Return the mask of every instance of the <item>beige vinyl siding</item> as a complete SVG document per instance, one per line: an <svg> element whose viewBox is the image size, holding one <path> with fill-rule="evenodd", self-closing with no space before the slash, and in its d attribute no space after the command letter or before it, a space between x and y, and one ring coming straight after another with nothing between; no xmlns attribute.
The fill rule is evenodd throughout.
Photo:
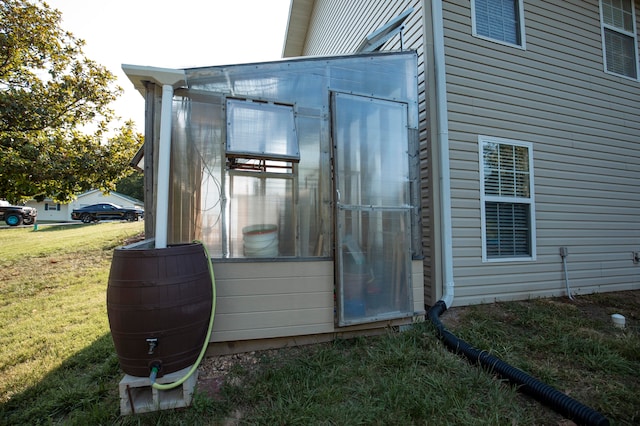
<svg viewBox="0 0 640 426"><path fill-rule="evenodd" d="M526 51L472 37L469 1L443 2L444 7L449 126L455 291L454 305L566 294L560 247L568 247L567 268L571 289L579 294L640 288L640 266L632 264L631 252L640 248L640 83L604 73L598 1L525 2ZM478 134L533 143L537 247L537 260L532 262L482 263L481 249ZM636 1L636 18L640 7Z"/></svg>
<svg viewBox="0 0 640 426"><path fill-rule="evenodd" d="M399 0L391 1L372 1L366 0L344 1L316 0L304 49L304 55L353 54L362 39L411 6L408 1Z"/></svg>
<svg viewBox="0 0 640 426"><path fill-rule="evenodd" d="M289 336L327 332L333 330L333 263L328 262L271 262L246 264L242 263L216 263L214 267L216 278L218 308L216 312L212 341L217 342Z"/></svg>
<svg viewBox="0 0 640 426"><path fill-rule="evenodd" d="M360 330L386 326L386 322L339 328L334 325L334 270L332 261L293 261L286 262L216 262L214 266L217 294L217 307L211 339L213 343L313 335ZM413 300L414 312L418 315L424 315L424 302L422 282L422 263L415 260L412 264Z"/></svg>

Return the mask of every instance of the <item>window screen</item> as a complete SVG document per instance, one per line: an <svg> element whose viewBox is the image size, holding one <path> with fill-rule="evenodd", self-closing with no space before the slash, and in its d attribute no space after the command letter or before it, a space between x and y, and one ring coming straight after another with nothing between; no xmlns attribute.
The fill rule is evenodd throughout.
<svg viewBox="0 0 640 426"><path fill-rule="evenodd" d="M637 38L636 34L633 4L630 0L601 0L601 13L606 71L632 78L637 78Z"/></svg>
<svg viewBox="0 0 640 426"><path fill-rule="evenodd" d="M484 259L492 259L534 257L533 182L531 145L527 144L484 137L480 137L481 146L483 231Z"/></svg>
<svg viewBox="0 0 640 426"><path fill-rule="evenodd" d="M520 46L522 44L522 33L520 13L520 0L472 0L474 19L474 34L503 42Z"/></svg>

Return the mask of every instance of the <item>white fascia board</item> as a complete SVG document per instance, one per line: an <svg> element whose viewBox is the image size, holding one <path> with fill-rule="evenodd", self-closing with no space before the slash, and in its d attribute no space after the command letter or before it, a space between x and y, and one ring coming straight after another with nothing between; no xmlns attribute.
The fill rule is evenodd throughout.
<svg viewBox="0 0 640 426"><path fill-rule="evenodd" d="M143 66L127 64L122 64L122 69L138 91L144 96L145 90L145 82L150 82L158 84L162 86L169 85L175 89L186 85L186 74L184 70L178 69Z"/></svg>

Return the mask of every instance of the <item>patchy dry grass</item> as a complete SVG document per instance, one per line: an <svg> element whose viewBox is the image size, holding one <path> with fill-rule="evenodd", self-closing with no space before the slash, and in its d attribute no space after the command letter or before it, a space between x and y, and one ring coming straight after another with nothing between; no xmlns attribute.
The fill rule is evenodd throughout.
<svg viewBox="0 0 640 426"><path fill-rule="evenodd" d="M354 424L569 425L573 423L521 393L481 368L474 366L446 350L434 336L435 332L431 324L420 324L408 332L372 338L363 338L307 347L254 353L247 357L230 356L222 368L205 368L200 383L224 383L215 400L207 403L212 417L231 416L239 423L256 424L286 423L299 424ZM640 423L640 291L580 296L573 303L567 299L548 299L484 305L451 309L442 316L443 323L453 332L478 348L488 351L608 417L613 425L634 425ZM624 331L613 327L609 315L615 311L626 316L628 326ZM220 360L207 360L207 364L220 364Z"/></svg>
<svg viewBox="0 0 640 426"><path fill-rule="evenodd" d="M631 425L640 423L640 290L579 296L573 301L566 298L548 299L481 305L457 309L455 320L448 327L460 337L474 344L477 348L489 351L507 362L604 414L615 424L626 424ZM627 328L623 330L614 327L610 317L614 312L626 316ZM442 321L447 325L446 312Z"/></svg>

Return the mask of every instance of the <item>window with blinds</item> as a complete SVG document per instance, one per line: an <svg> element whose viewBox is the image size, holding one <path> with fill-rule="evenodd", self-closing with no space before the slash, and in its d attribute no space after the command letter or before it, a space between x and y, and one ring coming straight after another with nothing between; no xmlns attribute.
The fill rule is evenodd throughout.
<svg viewBox="0 0 640 426"><path fill-rule="evenodd" d="M488 137L479 136L481 167L482 232L483 236L483 261L512 259L517 260L535 259L535 247L532 146L528 143Z"/></svg>
<svg viewBox="0 0 640 426"><path fill-rule="evenodd" d="M603 48L605 67L606 71L615 74L635 79L638 78L638 52L634 5L632 0L601 0L600 4Z"/></svg>
<svg viewBox="0 0 640 426"><path fill-rule="evenodd" d="M524 30L523 7L522 0L471 0L473 35L512 45L524 47Z"/></svg>

